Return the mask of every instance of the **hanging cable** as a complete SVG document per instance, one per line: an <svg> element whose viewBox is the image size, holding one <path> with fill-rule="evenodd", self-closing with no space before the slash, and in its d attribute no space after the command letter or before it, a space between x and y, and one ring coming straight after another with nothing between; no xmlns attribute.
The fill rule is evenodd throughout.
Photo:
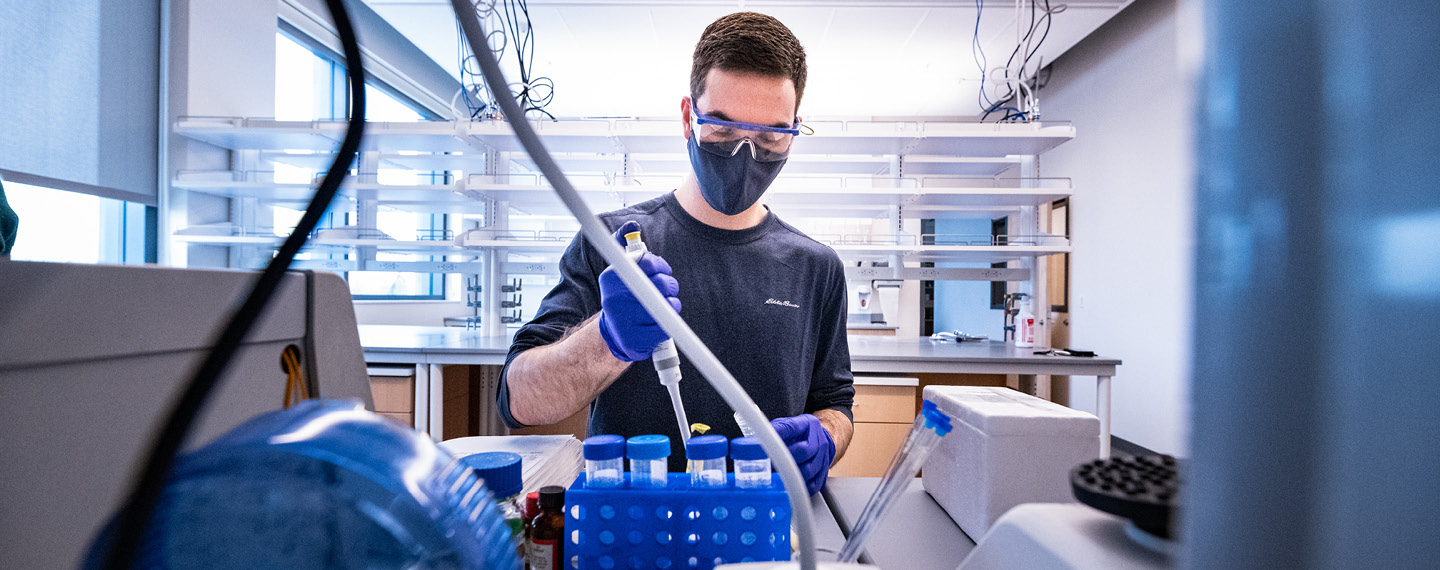
<svg viewBox="0 0 1440 570"><path fill-rule="evenodd" d="M247 334L263 313L294 258L322 217L339 188L358 152L364 130L365 104L365 77L358 42L343 0L326 0L349 68L349 94L352 102L346 135L329 169L299 222L255 281L250 292L239 307L235 309L213 343L212 348L186 385L154 442L143 470L122 509L105 560L107 570L128 570L134 563L177 454L187 435Z"/></svg>
<svg viewBox="0 0 1440 570"><path fill-rule="evenodd" d="M987 62L983 47L980 43L979 34L980 23L984 6L984 0L975 0L976 12L976 19L972 41L972 57L977 65L981 74L980 86L978 90L977 101L982 111L991 107L993 103L986 93L986 72Z"/></svg>
<svg viewBox="0 0 1440 570"><path fill-rule="evenodd" d="M1053 25L1053 16L1066 10L1068 6L1064 4L1051 5L1050 0L1044 0L1042 8L1038 7L1039 1L1031 1L1031 20L1027 31L1022 35L1017 27L1018 43L1004 66L998 66L988 70L982 81L995 83L997 87L1003 86L1007 91L990 101L988 107L983 106L981 121L987 120L989 116L997 111L1007 111L1000 121L1033 121L1038 117L1038 91L1045 84L1038 79L1043 65L1043 55L1037 61L1035 74L1028 72L1030 60L1038 54ZM1017 68L1014 63L1023 55ZM1017 5L1017 21L1019 14Z"/></svg>

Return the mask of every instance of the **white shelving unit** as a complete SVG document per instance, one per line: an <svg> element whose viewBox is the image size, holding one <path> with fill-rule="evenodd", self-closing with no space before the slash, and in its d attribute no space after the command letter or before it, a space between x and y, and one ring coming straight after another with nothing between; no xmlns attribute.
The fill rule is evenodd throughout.
<svg viewBox="0 0 1440 570"><path fill-rule="evenodd" d="M1036 178L1034 157L1076 136L1069 124L866 121L810 121L813 133L799 138L784 171L764 199L784 219L825 218L884 220L892 231L881 234L819 234L811 236L832 246L846 262L886 262L897 279L921 274L900 268L911 262L1020 263L1020 269L997 272L929 272L937 278L1017 280L1044 307L1044 256L1071 252L1067 237L1047 234L1048 205L1073 193L1069 180ZM566 218L569 214L518 144L507 122L456 122L369 123L357 170L341 189L336 208L350 208L363 223L382 208L425 213L467 214L482 221L436 239L384 235L372 230L317 232L310 242L311 251L349 254L299 261L300 267L350 271L405 271L467 274L485 285L482 306L498 307L500 286L513 272L552 273L574 231L515 230L511 221ZM174 131L191 139L234 151L236 170L179 172L170 185L174 189L232 198L242 211L277 206L295 208L309 201L312 185L274 182L276 164L324 171L346 128L342 121L294 122L259 118L181 117ZM536 122L532 124L595 212L606 211L647 200L675 188L689 165L678 126L673 120L603 119ZM169 237L177 242L249 249L253 260L282 240L252 212L235 224L182 227ZM904 229L907 219L1009 216L1012 233L1007 237L924 235ZM380 185L375 174L385 168L451 173L446 184ZM381 261L375 252L397 252L444 256L442 261ZM482 319L488 332L499 334L498 312L488 307Z"/></svg>

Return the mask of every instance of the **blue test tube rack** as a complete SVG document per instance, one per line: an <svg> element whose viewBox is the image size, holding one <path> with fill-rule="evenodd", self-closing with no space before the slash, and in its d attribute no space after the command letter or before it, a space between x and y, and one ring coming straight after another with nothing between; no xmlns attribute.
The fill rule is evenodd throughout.
<svg viewBox="0 0 1440 570"><path fill-rule="evenodd" d="M723 563L790 560L790 505L778 475L772 474L771 489L742 489L735 487L732 473L726 489L691 489L689 473L669 473L665 489L631 489L627 483L619 488L587 489L583 472L566 493L566 562L572 570L710 570Z"/></svg>

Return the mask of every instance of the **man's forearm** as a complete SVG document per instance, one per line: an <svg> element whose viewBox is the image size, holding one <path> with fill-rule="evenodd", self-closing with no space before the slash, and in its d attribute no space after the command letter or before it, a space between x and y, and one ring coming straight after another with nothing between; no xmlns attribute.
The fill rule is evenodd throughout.
<svg viewBox="0 0 1440 570"><path fill-rule="evenodd" d="M512 361L506 375L511 415L519 422L528 425L543 425L552 424L572 415L590 402L616 379L630 364L613 357L600 334L597 319L592 316L564 338L552 344L527 350Z"/></svg>
<svg viewBox="0 0 1440 570"><path fill-rule="evenodd" d="M841 412L831 409L824 409L813 413L820 421L821 425L830 435L835 445L836 451L834 461L838 461L844 454L853 435L853 424L849 418Z"/></svg>

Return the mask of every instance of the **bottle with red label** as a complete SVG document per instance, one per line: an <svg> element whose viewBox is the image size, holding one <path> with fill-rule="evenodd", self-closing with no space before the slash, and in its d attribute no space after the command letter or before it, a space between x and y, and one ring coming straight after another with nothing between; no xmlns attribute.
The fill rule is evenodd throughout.
<svg viewBox="0 0 1440 570"><path fill-rule="evenodd" d="M1019 300L1019 306L1015 321L1015 339L1017 347L1033 347L1035 344L1036 330L1036 318L1030 307L1030 301L1027 297Z"/></svg>
<svg viewBox="0 0 1440 570"><path fill-rule="evenodd" d="M521 553L524 564L524 570L531 570L529 555L529 551L531 543L531 537L533 529L533 521L540 512L539 501L539 491L527 493L523 513L523 531L524 535L523 549Z"/></svg>
<svg viewBox="0 0 1440 570"><path fill-rule="evenodd" d="M528 557L530 570L561 570L566 567L564 560L564 502L565 488L558 486L547 486L540 489L539 494L540 513L532 520Z"/></svg>

